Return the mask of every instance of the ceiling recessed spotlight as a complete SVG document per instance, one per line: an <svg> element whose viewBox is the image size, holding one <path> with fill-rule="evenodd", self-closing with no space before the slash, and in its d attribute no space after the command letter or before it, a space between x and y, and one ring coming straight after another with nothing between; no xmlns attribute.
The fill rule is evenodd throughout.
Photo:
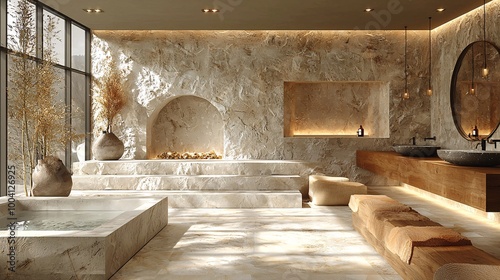
<svg viewBox="0 0 500 280"><path fill-rule="evenodd" d="M438 12L443 12L447 9L443 8L439 8L435 10Z"/></svg>
<svg viewBox="0 0 500 280"><path fill-rule="evenodd" d="M218 13L219 11L219 9L214 8L208 9L206 8L201 10L203 11L201 12L206 13Z"/></svg>
<svg viewBox="0 0 500 280"><path fill-rule="evenodd" d="M89 13L102 13L105 12L101 9L82 9L86 12Z"/></svg>
<svg viewBox="0 0 500 280"><path fill-rule="evenodd" d="M375 10L372 8L367 8L363 10L366 12L371 12Z"/></svg>

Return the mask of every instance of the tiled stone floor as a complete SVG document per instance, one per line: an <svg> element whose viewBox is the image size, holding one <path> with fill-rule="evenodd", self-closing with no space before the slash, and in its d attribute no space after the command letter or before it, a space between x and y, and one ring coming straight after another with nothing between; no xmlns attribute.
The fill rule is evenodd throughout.
<svg viewBox="0 0 500 280"><path fill-rule="evenodd" d="M351 226L351 211L346 205L335 207L317 207L297 209L169 209L169 224L110 279L267 279L295 279L299 280L334 279L401 279L387 263ZM400 187L378 187L369 189L371 193L386 194L411 206L424 215L448 227L455 228L471 239L474 245L500 258L500 226L445 207L438 203L423 198Z"/></svg>

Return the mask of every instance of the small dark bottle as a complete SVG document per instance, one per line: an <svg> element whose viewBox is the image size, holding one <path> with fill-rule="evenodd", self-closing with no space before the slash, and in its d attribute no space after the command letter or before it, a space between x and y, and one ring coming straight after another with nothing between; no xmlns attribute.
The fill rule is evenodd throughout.
<svg viewBox="0 0 500 280"><path fill-rule="evenodd" d="M363 137L364 135L364 130L361 124L357 131L357 136L359 137Z"/></svg>
<svg viewBox="0 0 500 280"><path fill-rule="evenodd" d="M474 126L473 130L472 131L472 137L477 137L479 136L479 132L477 126Z"/></svg>

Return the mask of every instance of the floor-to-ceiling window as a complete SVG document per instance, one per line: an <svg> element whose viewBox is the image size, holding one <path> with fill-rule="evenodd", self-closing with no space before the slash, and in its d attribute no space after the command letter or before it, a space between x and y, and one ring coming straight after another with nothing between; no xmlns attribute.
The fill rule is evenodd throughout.
<svg viewBox="0 0 500 280"><path fill-rule="evenodd" d="M86 27L37 1L29 1L28 4L31 21L26 29L33 40L27 40L34 43L28 47L24 46L24 51L29 57L28 64L40 64L44 58L44 50L48 49L45 38L48 24L53 24L53 34L51 42L53 68L56 78L53 88L55 99L65 105L67 115L66 122L79 137L73 138L68 144L55 152L65 163L69 169L72 163L89 155L89 138L90 124L86 116L90 116L90 30ZM0 129L0 177L1 183L0 196L8 194L5 182L9 182L7 169L22 167L18 165L21 146L20 128L13 119L12 115L13 109L8 102L16 91L8 89L14 86L12 80L16 78L14 69L16 58L21 57L20 37L27 35L14 25L20 21L19 7L22 0L1 0L0 5ZM23 178L18 176L16 181L19 185Z"/></svg>

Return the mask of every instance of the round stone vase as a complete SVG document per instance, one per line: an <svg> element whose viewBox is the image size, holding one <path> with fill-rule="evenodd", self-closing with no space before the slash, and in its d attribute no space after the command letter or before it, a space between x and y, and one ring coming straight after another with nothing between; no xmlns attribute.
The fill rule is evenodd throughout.
<svg viewBox="0 0 500 280"><path fill-rule="evenodd" d="M110 132L103 131L103 133L93 142L92 149L93 155L96 160L118 160L123 155L124 151L124 144L114 133Z"/></svg>
<svg viewBox="0 0 500 280"><path fill-rule="evenodd" d="M51 156L48 156L43 159L39 160L32 174L33 188L33 196L61 196L68 197L72 188L72 178L70 172L59 158Z"/></svg>

